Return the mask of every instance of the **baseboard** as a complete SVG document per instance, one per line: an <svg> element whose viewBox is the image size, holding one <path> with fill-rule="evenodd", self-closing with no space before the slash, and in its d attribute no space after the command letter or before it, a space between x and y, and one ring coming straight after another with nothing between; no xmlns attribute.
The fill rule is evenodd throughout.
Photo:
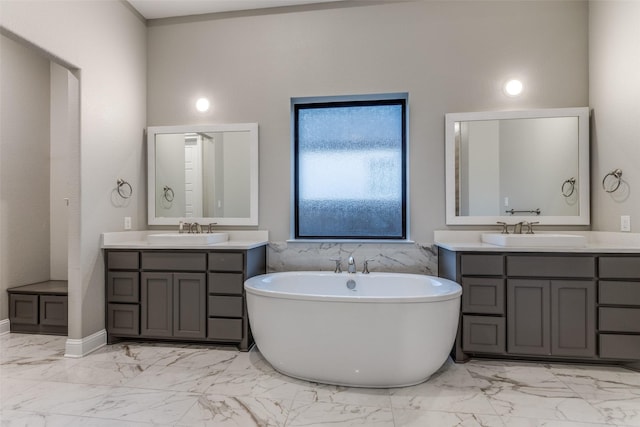
<svg viewBox="0 0 640 427"><path fill-rule="evenodd" d="M0 321L0 335L2 335L10 332L10 323L9 319L3 319L1 320Z"/></svg>
<svg viewBox="0 0 640 427"><path fill-rule="evenodd" d="M107 333L104 329L89 336L79 339L67 339L65 347L65 357L74 358L81 358L98 349L106 345L107 339Z"/></svg>

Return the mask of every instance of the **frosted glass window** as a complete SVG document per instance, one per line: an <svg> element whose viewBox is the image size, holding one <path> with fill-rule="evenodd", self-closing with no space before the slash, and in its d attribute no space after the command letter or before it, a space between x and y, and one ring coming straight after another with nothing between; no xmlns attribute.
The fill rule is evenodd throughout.
<svg viewBox="0 0 640 427"><path fill-rule="evenodd" d="M377 101L361 101L294 104L295 182L295 238L376 239L406 239L406 161L405 144L406 99L386 99Z"/></svg>

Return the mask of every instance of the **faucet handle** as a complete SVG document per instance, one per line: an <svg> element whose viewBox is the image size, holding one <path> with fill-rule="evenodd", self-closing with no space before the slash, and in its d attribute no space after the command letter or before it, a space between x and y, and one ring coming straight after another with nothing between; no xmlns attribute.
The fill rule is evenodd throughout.
<svg viewBox="0 0 640 427"><path fill-rule="evenodd" d="M502 230L501 233L504 234L509 234L508 228L508 224L506 222L498 221L497 220L497 224L502 226Z"/></svg>
<svg viewBox="0 0 640 427"><path fill-rule="evenodd" d="M335 262L335 268L334 272L336 273L340 273L342 272L341 267L341 259L339 258L331 258L330 260Z"/></svg>
<svg viewBox="0 0 640 427"><path fill-rule="evenodd" d="M217 225L217 223L215 222L211 223L209 223L207 227L208 233L212 233L214 230L213 226Z"/></svg>
<svg viewBox="0 0 640 427"><path fill-rule="evenodd" d="M528 230L526 234L535 234L533 230L533 226L536 224L539 224L539 221L534 221L536 222L528 222L527 224Z"/></svg>
<svg viewBox="0 0 640 427"><path fill-rule="evenodd" d="M363 263L363 274L368 274L370 273L368 267L368 263L376 260L373 258L369 258L371 259L365 259Z"/></svg>

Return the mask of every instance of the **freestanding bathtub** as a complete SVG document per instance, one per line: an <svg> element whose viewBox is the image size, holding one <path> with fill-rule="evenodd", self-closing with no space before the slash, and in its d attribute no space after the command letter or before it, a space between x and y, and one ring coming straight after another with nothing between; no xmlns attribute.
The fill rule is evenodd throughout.
<svg viewBox="0 0 640 427"><path fill-rule="evenodd" d="M284 374L301 379L330 384L364 387L398 387L418 384L429 378L446 360L454 342L459 318L461 287L453 281L426 275L391 273L373 273L285 272L256 276L245 281L249 321L258 349L274 368Z"/></svg>

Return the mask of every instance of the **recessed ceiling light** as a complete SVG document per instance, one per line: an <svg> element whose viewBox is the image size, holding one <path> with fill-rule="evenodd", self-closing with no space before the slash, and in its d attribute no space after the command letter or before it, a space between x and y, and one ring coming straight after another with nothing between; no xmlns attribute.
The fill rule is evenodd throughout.
<svg viewBox="0 0 640 427"><path fill-rule="evenodd" d="M196 102L196 109L201 112L205 112L209 110L210 106L210 101L206 98L199 98Z"/></svg>
<svg viewBox="0 0 640 427"><path fill-rule="evenodd" d="M512 80L507 81L504 86L504 92L509 96L517 96L521 94L523 89L523 85L521 81L516 79L512 79Z"/></svg>

